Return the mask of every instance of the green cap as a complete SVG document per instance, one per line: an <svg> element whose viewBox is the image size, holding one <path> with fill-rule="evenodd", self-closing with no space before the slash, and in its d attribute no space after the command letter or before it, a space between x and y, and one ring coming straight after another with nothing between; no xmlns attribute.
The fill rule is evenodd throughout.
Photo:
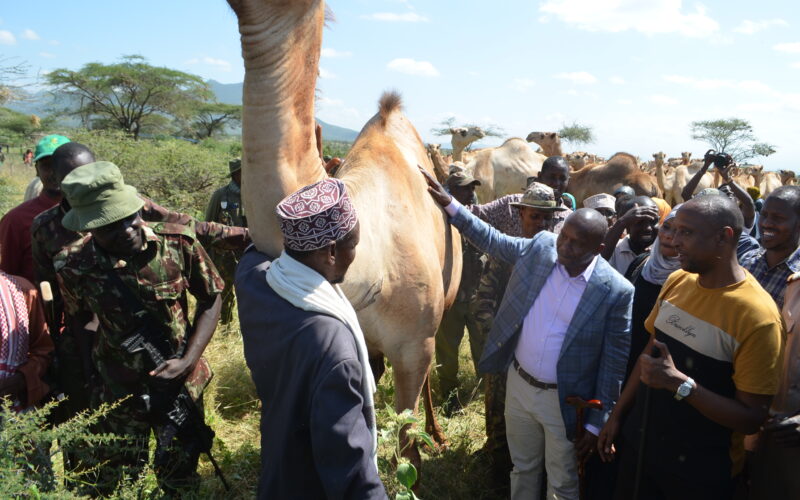
<svg viewBox="0 0 800 500"><path fill-rule="evenodd" d="M135 188L124 183L122 174L115 164L105 161L100 161L77 167L62 180L62 190L72 209L63 216L62 225L71 231L85 231L98 228L126 218L141 209L144 203L138 196Z"/></svg>
<svg viewBox="0 0 800 500"><path fill-rule="evenodd" d="M62 135L52 134L53 135L48 135L41 139L36 146L33 161L35 162L40 160L41 158L52 155L57 148L63 144L71 142L70 139Z"/></svg>
<svg viewBox="0 0 800 500"><path fill-rule="evenodd" d="M241 159L239 158L235 158L229 161L229 173L232 174L235 172L240 170L242 165L241 163Z"/></svg>

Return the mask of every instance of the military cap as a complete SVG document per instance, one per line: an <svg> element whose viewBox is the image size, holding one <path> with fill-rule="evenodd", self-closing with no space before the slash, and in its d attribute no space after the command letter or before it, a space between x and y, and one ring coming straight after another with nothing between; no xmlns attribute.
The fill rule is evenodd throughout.
<svg viewBox="0 0 800 500"><path fill-rule="evenodd" d="M447 186L451 187L460 186L458 187L467 186L473 184L477 185L481 185L481 182L470 175L464 171L456 171L451 173L446 180L445 183Z"/></svg>
<svg viewBox="0 0 800 500"><path fill-rule="evenodd" d="M229 173L232 174L235 172L240 170L242 166L241 158L235 158L229 161Z"/></svg>
<svg viewBox="0 0 800 500"><path fill-rule="evenodd" d="M64 227L73 231L85 231L98 228L121 220L139 211L144 204L134 187L124 184L123 177L117 166L111 162L99 161L78 167L65 177L62 182L62 190L71 208L65 215L62 222Z"/></svg>

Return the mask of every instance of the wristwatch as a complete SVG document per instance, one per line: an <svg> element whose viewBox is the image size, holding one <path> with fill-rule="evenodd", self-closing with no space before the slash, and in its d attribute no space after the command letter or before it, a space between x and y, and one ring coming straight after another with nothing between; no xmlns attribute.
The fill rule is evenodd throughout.
<svg viewBox="0 0 800 500"><path fill-rule="evenodd" d="M678 388L674 396L675 399L679 401L686 397L690 395L695 386L695 381L691 378L687 378Z"/></svg>

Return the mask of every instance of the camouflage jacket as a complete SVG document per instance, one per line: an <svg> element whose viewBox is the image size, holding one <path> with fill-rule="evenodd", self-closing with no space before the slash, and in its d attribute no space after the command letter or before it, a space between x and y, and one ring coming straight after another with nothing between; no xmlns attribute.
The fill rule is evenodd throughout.
<svg viewBox="0 0 800 500"><path fill-rule="evenodd" d="M241 187L232 181L226 185L216 190L213 194L210 200L205 213L205 220L211 222L217 222L233 226L246 227L247 223L245 214L241 201Z"/></svg>
<svg viewBox="0 0 800 500"><path fill-rule="evenodd" d="M147 372L153 366L143 353L130 354L121 346L122 342L145 324L135 316L118 285L109 276L109 272L117 273L123 282L137 297L160 328L160 334L166 335L175 352L182 352L191 329L187 292L191 293L199 302L210 303L223 291L224 283L191 229L185 226L167 223L151 223L144 227L146 247L128 261L111 257L96 246L89 234L61 250L54 258L54 266L64 298L66 315L88 310L96 315L100 324L95 340L92 357L95 367L105 383L116 397L141 393L146 382Z"/></svg>
<svg viewBox="0 0 800 500"><path fill-rule="evenodd" d="M54 268L53 259L64 248L80 241L84 235L67 229L62 225L62 219L69 207L66 202L62 203L38 215L34 220L31 228L32 242L32 252L35 278L37 283L44 281L50 282L54 297L55 313L53 320L60 321L63 306ZM244 250L251 240L247 229L210 222L199 222L186 214L170 211L147 198L143 197L144 205L141 211L142 219L148 222L163 222L184 225L193 228L198 238L206 248L217 248L223 250Z"/></svg>

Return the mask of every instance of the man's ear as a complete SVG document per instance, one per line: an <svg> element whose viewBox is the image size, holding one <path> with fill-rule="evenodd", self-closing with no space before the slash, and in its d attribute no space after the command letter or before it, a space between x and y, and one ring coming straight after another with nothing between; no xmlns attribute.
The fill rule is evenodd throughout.
<svg viewBox="0 0 800 500"><path fill-rule="evenodd" d="M605 243L603 243L601 242L596 251L597 255L600 255L603 251L605 247Z"/></svg>
<svg viewBox="0 0 800 500"><path fill-rule="evenodd" d="M726 227L723 227L720 233L722 237L719 242L725 242L725 241L733 239L734 235L734 231L732 227L728 226L724 226Z"/></svg>
<svg viewBox="0 0 800 500"><path fill-rule="evenodd" d="M336 256L336 242L332 241L325 247L326 255L326 261L331 265L335 264Z"/></svg>

